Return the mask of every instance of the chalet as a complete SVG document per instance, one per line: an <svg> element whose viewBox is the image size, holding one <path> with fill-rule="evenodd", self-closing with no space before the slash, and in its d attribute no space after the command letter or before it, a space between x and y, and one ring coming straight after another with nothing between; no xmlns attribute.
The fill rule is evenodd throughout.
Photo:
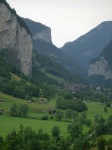
<svg viewBox="0 0 112 150"><path fill-rule="evenodd" d="M39 100L39 103L46 104L47 102L47 100L43 98Z"/></svg>
<svg viewBox="0 0 112 150"><path fill-rule="evenodd" d="M29 100L28 103L31 103L32 101L33 100Z"/></svg>

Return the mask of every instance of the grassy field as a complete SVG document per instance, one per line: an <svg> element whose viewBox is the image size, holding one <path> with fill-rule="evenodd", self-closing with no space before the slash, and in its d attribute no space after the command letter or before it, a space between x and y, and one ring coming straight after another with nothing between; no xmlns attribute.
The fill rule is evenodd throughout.
<svg viewBox="0 0 112 150"><path fill-rule="evenodd" d="M61 136L62 134L65 138L66 137L69 135L67 131L67 129L68 123L66 122L61 122L49 120L43 121L45 120L33 119L24 118L12 117L4 115L0 116L0 135L4 136L9 132L13 130L11 129L15 129L18 130L21 123L24 127L28 126L32 127L33 130L38 131L40 129L44 130L42 131L49 134L50 135L51 135L51 131L53 127L54 125L55 127L55 125L60 127L61 132Z"/></svg>
<svg viewBox="0 0 112 150"><path fill-rule="evenodd" d="M0 92L0 100L4 100L4 102L2 105L0 102L0 108L4 109L4 111L3 115L0 115L0 135L4 136L9 132L13 130L11 129L15 129L18 130L21 123L24 127L28 126L32 127L32 129L37 131L40 129L41 129L45 132L51 135L51 131L54 125L55 126L59 126L61 135L65 137L69 136L69 134L67 131L67 127L69 123L69 122L62 121L48 120L43 120L39 119L45 114L48 114L48 110L54 108L55 104L55 100L51 100L46 104L41 104L37 101L39 100L38 98L36 102L30 103L27 102L29 101L17 98L4 94ZM89 102L91 103L86 103L88 107L88 110L86 111L87 117L93 121L94 119L94 115L97 114L100 116L101 115L106 118L110 115L112 114L112 109L110 108L109 107L107 112L104 112L104 106L99 103L93 102ZM30 107L29 116L35 117L38 119L33 119L16 117L12 117L8 115L9 109L12 104L14 104L15 103L19 105L20 104L26 104ZM84 132L87 132L88 130L88 129L85 125L84 127ZM40 111L42 113L36 113ZM108 139L108 134L107 137Z"/></svg>
<svg viewBox="0 0 112 150"><path fill-rule="evenodd" d="M30 103L29 104L27 100L25 100L17 98L1 93L0 94L0 100L4 100L4 102L2 105L0 102L0 109L1 107L4 111L3 115L0 115L0 135L4 136L9 132L13 130L11 129L15 129L18 130L21 123L24 127L29 126L33 128L31 129L38 131L40 129L41 129L45 132L51 134L51 129L52 131L53 126L56 126L55 125L60 127L61 134L66 137L69 135L67 131L67 127L69 123L67 122L62 121L48 120L43 120L39 119L45 114L48 114L48 110L54 108L55 102L56 101L52 100L46 104L40 104L37 98L37 102ZM15 103L19 105L20 104L26 104L30 107L29 116L36 117L37 119L22 118L18 117L12 117L8 115L9 109L10 108L12 104L14 104ZM42 113L36 113L40 111Z"/></svg>
<svg viewBox="0 0 112 150"><path fill-rule="evenodd" d="M90 103L86 102L86 104L88 108L87 112L86 110L87 117L93 121L94 119L94 115L98 114L98 116L101 116L102 114L102 117L106 118L111 115L112 115L112 108L107 108L107 112L104 112L104 107L106 106L99 104L101 103L95 102L88 102Z"/></svg>

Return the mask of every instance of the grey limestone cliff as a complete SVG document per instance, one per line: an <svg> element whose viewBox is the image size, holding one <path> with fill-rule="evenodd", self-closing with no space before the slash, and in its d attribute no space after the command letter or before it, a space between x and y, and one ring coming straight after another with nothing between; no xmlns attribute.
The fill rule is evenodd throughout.
<svg viewBox="0 0 112 150"><path fill-rule="evenodd" d="M34 43L38 41L38 39L41 40L46 41L44 42L52 43L51 30L51 28L44 25L38 22L36 22L32 20L25 18L22 19L26 22L26 23L29 28L33 38L34 42Z"/></svg>
<svg viewBox="0 0 112 150"><path fill-rule="evenodd" d="M10 62L16 67L21 70L24 74L29 75L31 74L32 62L32 52L33 44L31 35L28 32L24 26L20 23L16 14L11 11L10 7L9 7L4 3L1 2L0 5L0 49L8 49L9 53L7 54L9 54Z"/></svg>
<svg viewBox="0 0 112 150"><path fill-rule="evenodd" d="M89 64L88 76L90 77L91 76L97 75L101 75L105 77L105 80L110 79L112 79L112 71L108 65L108 64L105 58L104 57L100 57L100 59L94 62Z"/></svg>
<svg viewBox="0 0 112 150"><path fill-rule="evenodd" d="M47 29L40 32L37 32L33 37L34 41L39 39L42 40L46 41L47 42L52 43L51 36L51 30L52 29L48 28Z"/></svg>

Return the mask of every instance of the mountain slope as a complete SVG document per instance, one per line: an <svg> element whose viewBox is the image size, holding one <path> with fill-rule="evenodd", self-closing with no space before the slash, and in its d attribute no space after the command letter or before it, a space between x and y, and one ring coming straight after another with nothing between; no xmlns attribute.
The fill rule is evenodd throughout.
<svg viewBox="0 0 112 150"><path fill-rule="evenodd" d="M20 70L17 69L13 66L8 63L6 58L7 58L3 50L2 52L1 50L0 55L0 91L1 91L9 95L14 95L12 96L18 97L24 99L30 99L34 97L39 97L40 95L44 97L52 97L56 95L65 82L76 83L80 83L81 79L80 78L70 74L67 69L64 68L58 64L57 64L49 59L44 57L40 54L36 52L33 53L33 62L32 73L32 77L27 76L23 74Z"/></svg>
<svg viewBox="0 0 112 150"><path fill-rule="evenodd" d="M108 84L112 84L112 40L103 50L103 51L98 58L91 60L90 65L89 63L89 68L88 75L91 83L96 84L98 83L96 81L101 84L101 83L105 85L106 83L106 85Z"/></svg>
<svg viewBox="0 0 112 150"><path fill-rule="evenodd" d="M41 74L45 74L43 75L47 76L47 78L53 79L55 81L59 83L59 81L65 82L69 81L70 82L74 82L79 83L81 80L80 76L77 76L73 74L69 73L69 71L65 68L60 65L61 64L56 63L50 59L45 57L41 54L37 53L39 52L34 51L33 56L33 67L32 71L33 69L32 76L35 77L37 79L40 71Z"/></svg>
<svg viewBox="0 0 112 150"><path fill-rule="evenodd" d="M91 59L94 58L98 57L100 53L101 53L103 48L111 41L112 37L112 21L108 21L104 22L99 25L84 35L80 37L76 40L72 42L66 43L61 49L64 53L73 58L77 60L87 68L88 68L88 64Z"/></svg>
<svg viewBox="0 0 112 150"><path fill-rule="evenodd" d="M34 50L44 55L45 56L46 56L51 59L57 63L58 63L69 70L70 71L75 73L79 73L84 75L84 67L77 61L76 61L70 57L69 57L66 55L61 51L56 46L52 44L51 29L48 27L40 23L36 22L33 21L25 18L26 19L23 19L26 23L28 26L33 38L34 42Z"/></svg>

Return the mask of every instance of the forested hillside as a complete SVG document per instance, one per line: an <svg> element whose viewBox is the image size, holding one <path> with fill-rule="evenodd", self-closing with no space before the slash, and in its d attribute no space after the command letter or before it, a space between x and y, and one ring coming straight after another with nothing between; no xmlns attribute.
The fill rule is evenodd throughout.
<svg viewBox="0 0 112 150"><path fill-rule="evenodd" d="M69 73L68 70L67 70L58 64L36 52L33 53L33 61L32 72L32 76L29 77L25 75L19 70L13 66L12 66L8 63L7 58L8 57L6 51L1 51L0 56L0 83L1 85L0 90L10 95L11 95L22 98L28 99L34 96L38 97L40 94L40 90L42 91L42 95L46 97L51 97L55 95L57 91L56 88L57 86L60 87L65 83L63 82L73 82L80 83L81 80L80 77L78 77Z"/></svg>
<svg viewBox="0 0 112 150"><path fill-rule="evenodd" d="M81 79L83 81L81 77L69 72L69 71L62 66L58 63L56 63L50 59L48 58L47 58L41 54L37 53L39 52L34 51L33 54L33 70L32 75L36 76L35 75L34 70L37 69L35 70L39 70L47 75L47 76L52 75L52 79L54 77L56 81L60 81L60 78L63 82L66 81L78 83L80 83ZM37 77L38 79L38 74Z"/></svg>

